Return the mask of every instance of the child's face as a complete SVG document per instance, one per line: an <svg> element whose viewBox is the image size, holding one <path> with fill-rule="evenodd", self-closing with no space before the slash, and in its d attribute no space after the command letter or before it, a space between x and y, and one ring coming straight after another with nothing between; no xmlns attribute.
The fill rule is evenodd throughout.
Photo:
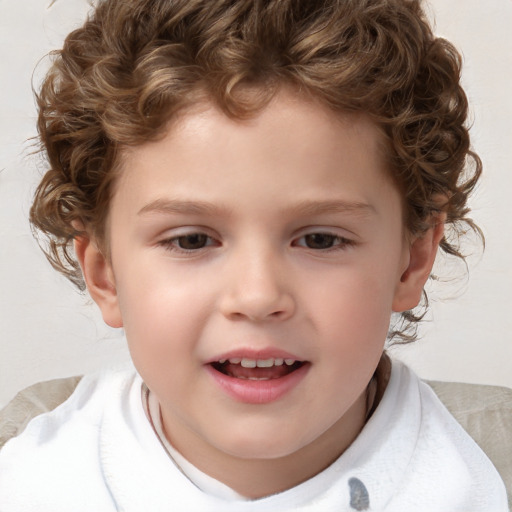
<svg viewBox="0 0 512 512"><path fill-rule="evenodd" d="M231 121L212 106L185 116L160 140L127 151L112 202L108 227L113 273L106 267L103 297L95 297L110 325L124 325L133 360L144 380L160 401L165 429L172 443L191 459L212 456L270 459L291 455L317 443L331 443L330 457L355 437L365 421L365 390L382 353L392 309L404 309L404 273L410 262L410 249L404 235L401 198L383 166L377 129L363 117L341 117L283 92L260 115L248 121ZM245 368L236 362L244 358L245 367L260 359L271 368ZM300 362L289 367L283 359ZM232 358L236 364L221 363Z"/></svg>

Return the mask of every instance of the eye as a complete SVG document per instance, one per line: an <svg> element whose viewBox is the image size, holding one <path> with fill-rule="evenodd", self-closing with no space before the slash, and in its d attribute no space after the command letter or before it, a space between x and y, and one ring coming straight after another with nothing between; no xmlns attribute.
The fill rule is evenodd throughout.
<svg viewBox="0 0 512 512"><path fill-rule="evenodd" d="M329 234L321 233L316 233L312 234L304 236L305 245L310 248L315 249L324 249L331 248L335 242L337 237Z"/></svg>
<svg viewBox="0 0 512 512"><path fill-rule="evenodd" d="M180 249L191 250L195 250L200 249L206 246L209 238L207 235L200 233L195 233L186 235L174 239L175 242Z"/></svg>
<svg viewBox="0 0 512 512"><path fill-rule="evenodd" d="M204 233L190 233L163 240L159 244L171 251L182 252L184 253L197 251L216 244L215 240L206 234Z"/></svg>
<svg viewBox="0 0 512 512"><path fill-rule="evenodd" d="M299 238L295 244L295 245L311 249L318 250L341 249L353 244L352 241L334 234L318 232L320 233L313 233L305 235Z"/></svg>

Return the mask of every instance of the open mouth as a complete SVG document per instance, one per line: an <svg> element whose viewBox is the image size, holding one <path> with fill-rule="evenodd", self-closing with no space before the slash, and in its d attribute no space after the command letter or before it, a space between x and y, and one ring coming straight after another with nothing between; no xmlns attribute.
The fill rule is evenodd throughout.
<svg viewBox="0 0 512 512"><path fill-rule="evenodd" d="M292 359L275 358L263 359L234 358L211 363L211 366L217 371L229 377L248 380L262 381L278 379L287 376L302 367L306 363L303 361L299 361Z"/></svg>

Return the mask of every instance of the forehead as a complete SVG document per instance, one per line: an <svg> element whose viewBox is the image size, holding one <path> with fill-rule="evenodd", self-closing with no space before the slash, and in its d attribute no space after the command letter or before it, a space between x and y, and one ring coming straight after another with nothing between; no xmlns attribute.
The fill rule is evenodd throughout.
<svg viewBox="0 0 512 512"><path fill-rule="evenodd" d="M189 196L197 201L216 200L229 201L231 195L239 193L239 185L263 202L270 193L275 200L295 197L297 202L306 201L313 197L336 200L345 193L354 202L367 203L363 189L378 190L381 185L389 182L383 151L383 136L379 128L364 114L335 113L318 102L283 90L261 111L250 118L242 120L230 118L212 103L203 102L183 112L169 123L161 139L126 150L122 156L121 171L116 189L130 196L130 201L134 203L156 201L174 196Z"/></svg>
<svg viewBox="0 0 512 512"><path fill-rule="evenodd" d="M335 112L313 98L297 93L293 90L282 88L263 109L254 113L248 119L239 119L228 116L222 109L206 99L199 97L197 102L181 110L173 116L165 126L161 135L156 142L149 142L138 146L126 148L121 153L121 169L129 169L135 161L142 159L161 150L171 150L170 145L177 151L192 152L207 148L210 153L218 158L229 158L229 152L224 149L239 143L246 148L248 157L254 148L260 148L259 154L267 153L280 155L285 158L318 151L326 152L339 146L342 142L339 136L341 130L366 147L368 152L374 154L380 167L385 167L387 151L383 132L366 114L357 112ZM167 139L167 148L161 143L161 139Z"/></svg>

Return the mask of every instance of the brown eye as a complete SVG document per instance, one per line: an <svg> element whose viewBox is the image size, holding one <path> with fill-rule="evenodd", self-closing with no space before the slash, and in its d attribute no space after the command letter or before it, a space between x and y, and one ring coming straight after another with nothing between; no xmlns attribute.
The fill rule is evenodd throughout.
<svg viewBox="0 0 512 512"><path fill-rule="evenodd" d="M304 238L305 244L308 248L315 249L326 249L331 248L338 239L336 236L324 233L312 233L314 234L305 235Z"/></svg>
<svg viewBox="0 0 512 512"><path fill-rule="evenodd" d="M199 233L195 233L187 235L181 236L176 239L178 247L185 250L195 250L203 248L207 245L208 239L209 238L207 235Z"/></svg>

